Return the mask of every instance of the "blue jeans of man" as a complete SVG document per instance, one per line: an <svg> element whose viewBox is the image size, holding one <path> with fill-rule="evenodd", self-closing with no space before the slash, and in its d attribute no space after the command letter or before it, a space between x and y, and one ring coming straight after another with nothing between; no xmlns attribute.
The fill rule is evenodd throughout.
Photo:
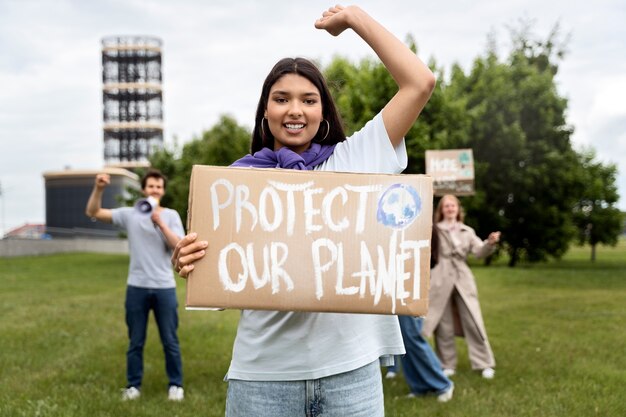
<svg viewBox="0 0 626 417"><path fill-rule="evenodd" d="M182 386L182 361L177 333L178 323L176 288L159 289L141 288L128 285L127 288L125 306L129 340L129 347L127 353L127 378L128 386L141 387L143 372L143 352L146 338L149 313L152 309L158 328L165 356L165 366L170 385Z"/></svg>
<svg viewBox="0 0 626 417"><path fill-rule="evenodd" d="M410 388L412 393L419 395L430 393L440 394L446 391L452 383L443 373L441 365L436 355L427 340L422 336L421 332L423 324L423 318L419 317L403 316L398 316L406 354L400 358L405 378ZM397 372L397 367L391 367L387 369Z"/></svg>
<svg viewBox="0 0 626 417"><path fill-rule="evenodd" d="M290 381L257 381L229 380L225 417L337 417L341 416L360 417L384 417L384 403L382 381L378 360L355 370L314 380Z"/></svg>

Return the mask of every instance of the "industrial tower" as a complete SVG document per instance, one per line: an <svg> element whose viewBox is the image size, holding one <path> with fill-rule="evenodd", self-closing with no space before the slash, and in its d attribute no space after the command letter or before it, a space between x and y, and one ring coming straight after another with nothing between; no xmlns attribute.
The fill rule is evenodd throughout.
<svg viewBox="0 0 626 417"><path fill-rule="evenodd" d="M162 41L156 37L134 36L111 36L102 39L103 108L104 132L104 155L105 165L131 168L136 167L149 166L148 158L155 150L163 147L163 131L161 49Z"/></svg>

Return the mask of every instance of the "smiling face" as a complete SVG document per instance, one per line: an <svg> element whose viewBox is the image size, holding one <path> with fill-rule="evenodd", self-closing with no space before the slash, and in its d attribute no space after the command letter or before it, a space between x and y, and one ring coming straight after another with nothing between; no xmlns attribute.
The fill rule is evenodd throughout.
<svg viewBox="0 0 626 417"><path fill-rule="evenodd" d="M323 118L322 103L320 93L316 86L305 77L295 74L286 74L276 81L271 87L265 112L270 131L274 139L274 150L278 151L281 147L287 147L299 154L308 149L319 128Z"/></svg>
<svg viewBox="0 0 626 417"><path fill-rule="evenodd" d="M444 196L442 200L441 208L441 212L444 220L451 221L458 220L459 216L459 209L460 211L459 205L457 199L451 196Z"/></svg>

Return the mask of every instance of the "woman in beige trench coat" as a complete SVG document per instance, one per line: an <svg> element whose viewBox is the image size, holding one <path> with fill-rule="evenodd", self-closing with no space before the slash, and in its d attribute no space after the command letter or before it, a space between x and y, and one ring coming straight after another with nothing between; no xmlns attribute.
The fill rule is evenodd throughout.
<svg viewBox="0 0 626 417"><path fill-rule="evenodd" d="M426 336L432 336L434 331L436 348L446 375L454 375L457 362L455 335L465 336L472 370L481 370L483 378L490 379L494 377L495 359L488 340L479 304L477 289L474 277L466 261L467 255L472 254L478 258L486 257L493 252L500 236L500 232L492 232L486 241L481 241L472 228L464 224L462 211L459 200L454 195L445 195L439 202L435 214L435 227L439 237L439 262L431 272L431 281L429 309L424 325L423 332Z"/></svg>

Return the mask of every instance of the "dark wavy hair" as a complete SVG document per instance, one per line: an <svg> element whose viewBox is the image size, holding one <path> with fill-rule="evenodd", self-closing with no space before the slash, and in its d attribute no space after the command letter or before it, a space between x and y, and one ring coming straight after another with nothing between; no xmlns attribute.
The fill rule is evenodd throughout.
<svg viewBox="0 0 626 417"><path fill-rule="evenodd" d="M322 122L318 131L312 141L325 144L335 144L346 140L342 122L324 78L318 68L310 60L299 58L285 58L276 63L264 81L257 109L254 129L252 134L251 153L259 151L264 147L274 150L274 138L268 128L262 127L265 111L267 107L271 88L282 76L289 74L296 74L308 79L320 91L323 117L329 124ZM327 134L327 125L330 130Z"/></svg>

